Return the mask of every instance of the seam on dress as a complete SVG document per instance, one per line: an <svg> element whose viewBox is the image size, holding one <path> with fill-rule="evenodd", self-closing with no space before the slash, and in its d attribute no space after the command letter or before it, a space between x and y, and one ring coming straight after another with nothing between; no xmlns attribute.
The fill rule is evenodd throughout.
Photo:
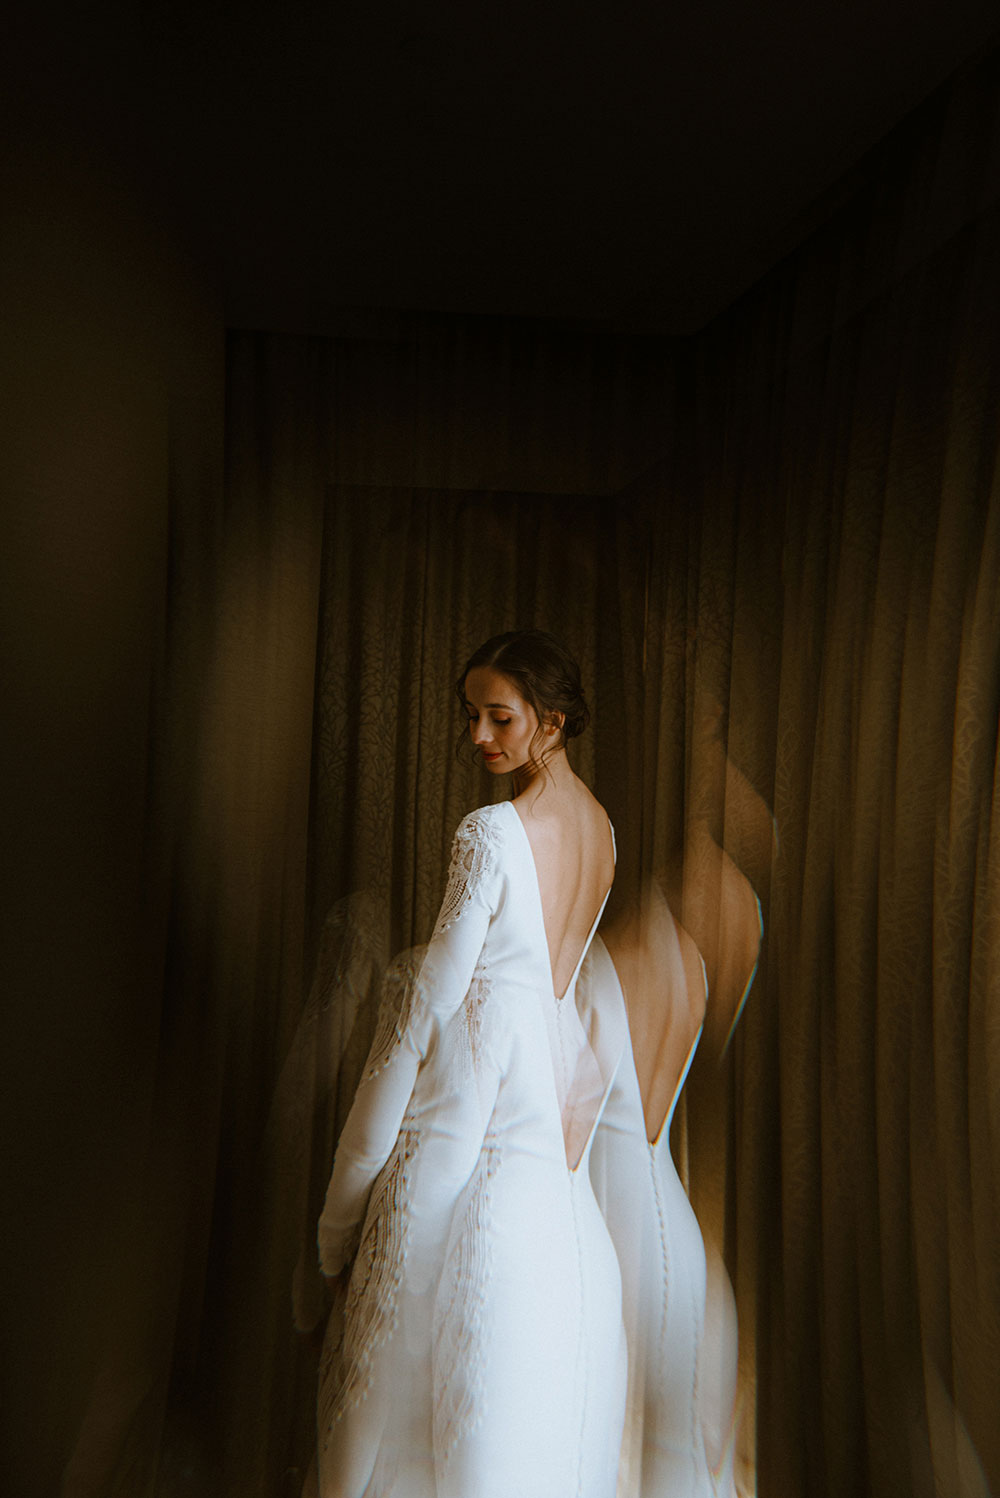
<svg viewBox="0 0 1000 1498"><path fill-rule="evenodd" d="M662 1304L660 1338L660 1349L667 1348L668 1319L670 1284L670 1259L663 1198L657 1167L655 1146L647 1142L648 1158L653 1187L661 1249L662 1271ZM665 1145L669 1150L669 1139Z"/></svg>

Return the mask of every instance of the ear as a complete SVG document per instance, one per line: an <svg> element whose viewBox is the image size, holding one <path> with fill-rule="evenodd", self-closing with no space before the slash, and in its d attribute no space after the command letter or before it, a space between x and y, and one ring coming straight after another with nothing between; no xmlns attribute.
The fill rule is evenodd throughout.
<svg viewBox="0 0 1000 1498"><path fill-rule="evenodd" d="M565 722L565 714L561 712L551 712L546 715L545 724L546 731L551 731L562 732Z"/></svg>

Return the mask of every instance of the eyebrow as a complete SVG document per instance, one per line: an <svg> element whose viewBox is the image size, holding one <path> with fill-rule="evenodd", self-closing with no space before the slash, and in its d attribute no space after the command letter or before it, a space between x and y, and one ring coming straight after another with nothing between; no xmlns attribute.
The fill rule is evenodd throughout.
<svg viewBox="0 0 1000 1498"><path fill-rule="evenodd" d="M507 704L496 702L485 703L485 706L490 709L499 709L510 712L516 711L513 707ZM467 708L474 708L476 705L467 699L465 703Z"/></svg>

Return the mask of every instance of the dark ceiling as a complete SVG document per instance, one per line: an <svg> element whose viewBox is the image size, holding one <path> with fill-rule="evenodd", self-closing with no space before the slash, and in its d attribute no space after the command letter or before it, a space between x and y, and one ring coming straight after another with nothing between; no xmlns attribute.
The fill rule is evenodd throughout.
<svg viewBox="0 0 1000 1498"><path fill-rule="evenodd" d="M55 25L50 11L25 41L27 65L64 114L98 121L108 149L117 142L145 183L183 201L222 275L231 325L332 331L347 309L383 308L595 319L638 330L685 334L700 328L788 251L817 217L816 201L954 70L986 49L1000 26L996 0L843 0L834 8L796 0L605 5L599 10L560 0L481 0L448 6L409 0L361 0L198 7L187 2L165 7L122 6L117 14L70 7Z"/></svg>

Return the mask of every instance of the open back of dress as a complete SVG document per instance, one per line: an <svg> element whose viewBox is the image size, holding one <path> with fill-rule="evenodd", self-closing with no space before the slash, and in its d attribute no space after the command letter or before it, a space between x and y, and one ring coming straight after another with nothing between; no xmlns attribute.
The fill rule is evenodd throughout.
<svg viewBox="0 0 1000 1498"><path fill-rule="evenodd" d="M600 921L610 893L610 881L599 903L568 979L561 992L553 979L551 956L552 944L546 921L537 865L526 828L520 818L531 873L537 898L541 932L549 958L549 973L552 1002L545 1009L556 1091L561 1118L567 1163L572 1171L578 1168L593 1132L610 1080L608 1067L611 1057L599 1058L577 1008L576 987L580 970ZM608 820L612 869L616 854L613 828Z"/></svg>
<svg viewBox="0 0 1000 1498"><path fill-rule="evenodd" d="M393 998L340 1144L321 1225L321 1243L334 1269L360 1229L342 1337L329 1330L321 1409L322 1479L343 1498L614 1498L626 1393L620 1274L611 1240L591 1187L587 1158L620 1054L621 1036L605 1026L584 1027L575 1003L583 948L563 999L556 998L535 863L527 834L511 802L473 813L458 829L442 914L410 992Z"/></svg>

